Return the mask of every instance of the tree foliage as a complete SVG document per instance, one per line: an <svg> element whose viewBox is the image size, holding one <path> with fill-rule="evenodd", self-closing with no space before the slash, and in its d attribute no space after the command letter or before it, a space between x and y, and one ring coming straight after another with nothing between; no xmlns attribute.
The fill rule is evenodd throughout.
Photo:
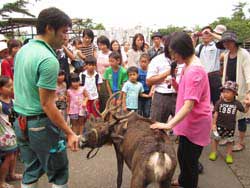
<svg viewBox="0 0 250 188"><path fill-rule="evenodd" d="M240 2L236 5L234 5L233 12L232 16L228 18L229 17L220 17L215 21L212 23L211 24L212 28L219 24L222 24L226 26L228 30L231 30L236 32L239 39L239 41L243 42L245 40L250 38L250 17L247 17L244 10L246 9L247 3L245 2Z"/></svg>
<svg viewBox="0 0 250 188"><path fill-rule="evenodd" d="M168 35L174 32L181 31L183 31L185 27L181 27L170 25L168 26L166 27L168 28L162 28L158 29L158 33L159 32L163 35Z"/></svg>
<svg viewBox="0 0 250 188"><path fill-rule="evenodd" d="M76 22L73 26L73 30L91 29L98 30L105 30L105 28L102 23L97 23L93 22L93 19L88 18L86 19L78 19L80 20Z"/></svg>
<svg viewBox="0 0 250 188"><path fill-rule="evenodd" d="M236 32L238 36L240 42L242 42L247 39L250 39L250 17L247 17L245 13L248 5L250 5L245 2L239 2L239 3L233 6L232 12L233 12L231 17L220 17L209 25L213 28L215 28L217 24L222 24L226 26L228 30L232 30ZM171 25L170 25L165 28L160 28L158 31L164 35L168 35L171 33L178 31L182 31L186 28L184 27L178 27ZM194 29L195 31L199 31L201 27L197 25L196 25ZM248 11L250 15L250 7L248 10Z"/></svg>
<svg viewBox="0 0 250 188"><path fill-rule="evenodd" d="M4 4L2 8L0 10L0 16L7 17L9 17L9 14L14 13L21 13L32 17L36 17L33 14L29 13L29 11L25 8L29 2L30 1L22 0L18 0L12 3L8 3Z"/></svg>

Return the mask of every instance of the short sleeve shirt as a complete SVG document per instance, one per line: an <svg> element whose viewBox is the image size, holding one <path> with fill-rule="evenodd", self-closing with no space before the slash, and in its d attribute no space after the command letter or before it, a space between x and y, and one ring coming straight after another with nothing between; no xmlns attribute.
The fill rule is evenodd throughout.
<svg viewBox="0 0 250 188"><path fill-rule="evenodd" d="M193 63L184 71L183 72L180 79L176 104L176 114L182 108L186 100L190 100L194 101L194 106L191 112L180 122L175 126L173 130L176 135L181 135L186 137L193 143L197 145L204 146L208 145L210 142L210 134L212 119L212 114L210 106L210 93L208 77L198 58L195 58Z"/></svg>
<svg viewBox="0 0 250 188"><path fill-rule="evenodd" d="M203 65L207 73L217 71L221 70L220 69L220 55L222 52L222 50L218 49L216 46L215 42L211 41L208 45L202 47L202 49L200 53L200 58L201 62ZM198 45L195 50L196 52L196 54L198 54L200 46L201 45Z"/></svg>
<svg viewBox="0 0 250 188"><path fill-rule="evenodd" d="M96 76L98 73L95 71L93 75L90 76L87 72L88 71L83 71L85 72L80 73L79 78L80 76L80 81L82 84L82 74L85 75L85 80L84 85L89 96L89 100L94 100L99 98L98 92L96 84ZM98 82L98 84L102 84L103 83L102 79L99 74L98 78L97 84Z"/></svg>
<svg viewBox="0 0 250 188"><path fill-rule="evenodd" d="M219 100L216 104L215 107L215 111L218 112L217 125L219 125L225 128L230 129L234 129L236 124L236 116L238 109L240 112L244 112L244 108L242 104L237 100L235 100L231 102L227 102L223 100Z"/></svg>
<svg viewBox="0 0 250 188"><path fill-rule="evenodd" d="M128 80L128 77L126 69L122 67L120 67L118 71L118 90L121 90L122 89L122 85ZM107 68L103 76L104 80L108 80L109 83L112 90L113 92L114 88L114 78L113 71L111 67Z"/></svg>
<svg viewBox="0 0 250 188"><path fill-rule="evenodd" d="M122 92L126 93L126 107L130 109L134 109L134 110L138 109L138 100L139 94L144 92L144 90L142 84L139 82L133 83L129 81L127 81L124 85L122 89Z"/></svg>
<svg viewBox="0 0 250 188"><path fill-rule="evenodd" d="M144 89L145 90L143 91L148 93L150 90L149 86L146 84L146 81L147 71L145 71L139 68L138 71L138 80L141 84L142 83Z"/></svg>
<svg viewBox="0 0 250 188"><path fill-rule="evenodd" d="M44 113L40 103L39 88L42 88L50 90L56 90L58 73L59 71L59 63L56 57L55 51L45 42L41 40L31 40L28 44L24 45L18 52L15 57L14 70L15 68L14 77L14 95L15 99L14 104L14 108L17 113L27 116L37 115L43 113Z"/></svg>

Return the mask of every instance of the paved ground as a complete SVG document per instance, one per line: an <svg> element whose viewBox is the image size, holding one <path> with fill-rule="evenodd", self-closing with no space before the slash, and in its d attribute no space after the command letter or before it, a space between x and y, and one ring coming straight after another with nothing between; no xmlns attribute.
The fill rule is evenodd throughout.
<svg viewBox="0 0 250 188"><path fill-rule="evenodd" d="M86 157L87 150L81 151L77 153L69 152L70 166L70 173L69 188L116 188L116 163L115 154L112 146L106 146L101 149L96 157L90 160L87 160ZM214 162L208 160L208 155L210 148L208 147L204 149L201 159L201 161L205 167L204 174L200 175L199 184L199 188L250 188L250 130L246 139L247 146L245 150L241 152L234 153L234 164L228 165L224 162L225 152L224 153L225 147L219 147L219 158ZM129 184L131 176L129 171L126 166L124 169L123 182L122 188L129 188ZM47 183L47 179L44 175L39 184L39 188L48 188L51 186ZM18 170L21 171L23 166L19 163ZM15 187L19 188L18 183L14 182ZM175 178L178 173L178 168L175 174Z"/></svg>

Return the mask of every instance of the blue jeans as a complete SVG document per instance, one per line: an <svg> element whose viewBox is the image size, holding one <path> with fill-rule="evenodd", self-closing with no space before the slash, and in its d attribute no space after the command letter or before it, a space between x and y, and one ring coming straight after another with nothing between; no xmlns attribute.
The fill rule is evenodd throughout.
<svg viewBox="0 0 250 188"><path fill-rule="evenodd" d="M28 141L24 136L18 124L17 119L14 123L16 136L19 148L20 148L21 156L25 166L25 170L23 175L22 184L31 184L38 181L41 176L45 173L47 174L49 182L58 185L63 185L67 183L68 179L68 160L66 150L54 153L51 153L50 150L58 146L58 141L66 139L63 132L55 126L53 124L48 118L44 117L45 118L39 118L32 120L27 121L27 133Z"/></svg>
<svg viewBox="0 0 250 188"><path fill-rule="evenodd" d="M147 118L150 117L151 101L153 100L150 98L145 98L139 97L138 104L138 114L142 116Z"/></svg>

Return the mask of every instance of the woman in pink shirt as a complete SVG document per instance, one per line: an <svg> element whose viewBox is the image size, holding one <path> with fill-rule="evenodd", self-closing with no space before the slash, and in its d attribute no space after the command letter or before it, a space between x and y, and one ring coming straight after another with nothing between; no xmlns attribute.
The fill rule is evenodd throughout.
<svg viewBox="0 0 250 188"><path fill-rule="evenodd" d="M103 76L106 70L110 65L109 60L109 56L111 52L109 48L110 48L110 43L109 39L105 36L101 36L97 39L97 43L99 50L97 54L97 71L103 80L104 79ZM105 108L106 104L107 99L108 101L109 95L104 81L101 86L100 93L100 109L101 113Z"/></svg>
<svg viewBox="0 0 250 188"><path fill-rule="evenodd" d="M198 182L198 161L204 147L210 143L210 137L209 139L212 117L212 113L210 107L210 94L208 77L198 58L194 54L194 48L191 39L188 34L181 32L177 32L171 37L170 48L172 58L180 64L185 64L181 76L178 88L178 93L176 105L176 116L167 123L156 123L150 126L153 129L164 129L168 130L173 129L174 133L180 136L179 145L177 154L180 167L180 174L178 180L179 186L186 188L197 188Z"/></svg>

